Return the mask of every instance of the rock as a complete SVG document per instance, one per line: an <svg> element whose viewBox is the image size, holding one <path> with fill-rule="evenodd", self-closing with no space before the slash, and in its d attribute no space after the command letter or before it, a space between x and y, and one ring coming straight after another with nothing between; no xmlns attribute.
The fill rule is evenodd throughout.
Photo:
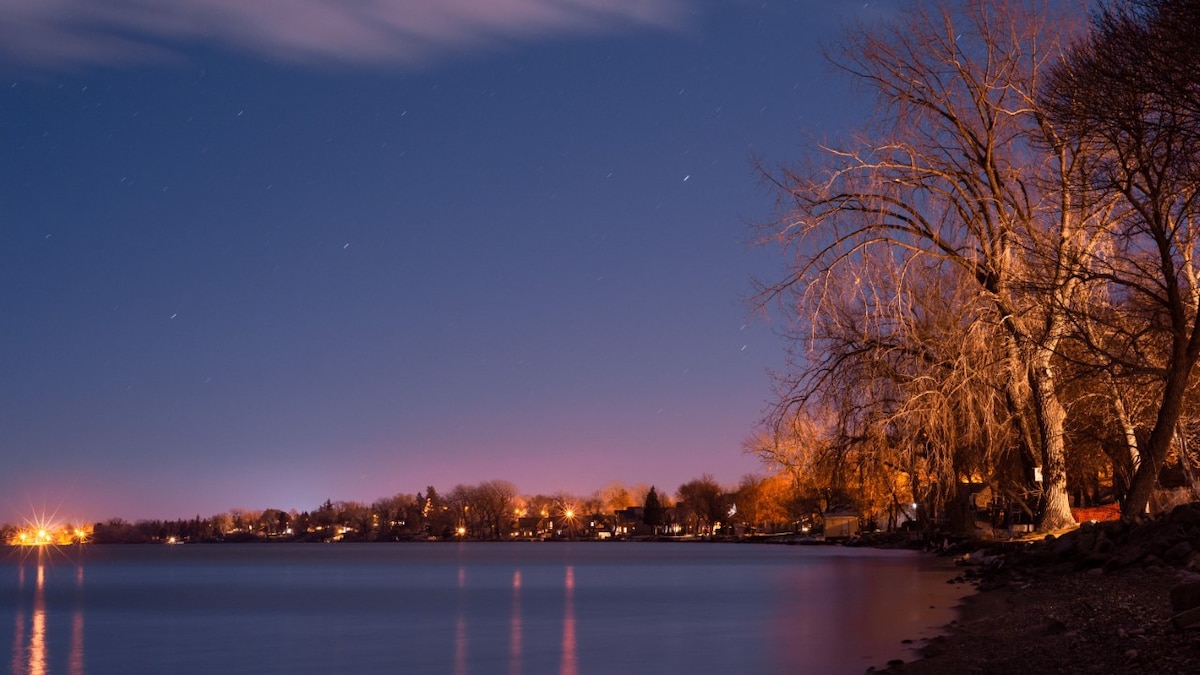
<svg viewBox="0 0 1200 675"><path fill-rule="evenodd" d="M1168 522L1185 526L1200 525L1200 505L1195 503L1179 505L1171 511L1167 518Z"/></svg>
<svg viewBox="0 0 1200 675"><path fill-rule="evenodd" d="M981 549L965 555L956 560L956 564L963 566L975 566L983 564L984 561L987 556L986 551Z"/></svg>
<svg viewBox="0 0 1200 675"><path fill-rule="evenodd" d="M1170 599L1172 610L1176 612L1180 612L1200 606L1200 581L1184 581L1175 585L1170 592Z"/></svg>
<svg viewBox="0 0 1200 675"><path fill-rule="evenodd" d="M1073 548L1074 552L1082 556L1087 556L1093 551L1096 540L1096 534L1091 531L1079 533L1075 538L1075 542Z"/></svg>
<svg viewBox="0 0 1200 675"><path fill-rule="evenodd" d="M1074 533L1069 533L1054 541L1051 548L1052 553L1056 556L1065 556L1073 550L1076 544Z"/></svg>
<svg viewBox="0 0 1200 675"><path fill-rule="evenodd" d="M1126 567L1135 563L1145 555L1145 551L1140 546L1125 546L1112 557L1110 563L1113 568L1121 568Z"/></svg>
<svg viewBox="0 0 1200 675"><path fill-rule="evenodd" d="M1111 538L1120 539L1127 533L1128 529L1124 521L1119 520L1107 523L1105 528Z"/></svg>
<svg viewBox="0 0 1200 675"><path fill-rule="evenodd" d="M1066 625L1062 620L1051 617L1043 627L1042 634L1049 636L1060 635L1066 632Z"/></svg>
<svg viewBox="0 0 1200 675"><path fill-rule="evenodd" d="M1200 627L1200 606L1177 613L1172 619L1172 624L1179 630L1184 630Z"/></svg>
<svg viewBox="0 0 1200 675"><path fill-rule="evenodd" d="M1136 659L1138 655L1138 649L1130 649L1125 652L1125 656L1129 659Z"/></svg>
<svg viewBox="0 0 1200 675"><path fill-rule="evenodd" d="M1185 563L1190 559L1194 552L1192 545L1186 541L1181 541L1171 546L1164 552L1163 557L1169 562L1177 564L1181 564Z"/></svg>
<svg viewBox="0 0 1200 675"><path fill-rule="evenodd" d="M1148 547L1154 554L1165 558L1166 551L1186 539L1186 532L1180 525L1174 524L1170 524L1161 528L1154 536Z"/></svg>

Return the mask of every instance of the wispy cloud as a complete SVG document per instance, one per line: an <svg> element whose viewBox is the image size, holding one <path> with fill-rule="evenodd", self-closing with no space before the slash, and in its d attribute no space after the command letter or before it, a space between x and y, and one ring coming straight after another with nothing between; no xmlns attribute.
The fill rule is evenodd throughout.
<svg viewBox="0 0 1200 675"><path fill-rule="evenodd" d="M590 35L642 27L677 29L687 20L686 0L0 0L0 60L36 68L65 69L91 65L132 63L176 58L183 47L199 44L215 44L277 60L321 65L368 64L419 66L456 52L495 49L514 42L579 35Z"/></svg>

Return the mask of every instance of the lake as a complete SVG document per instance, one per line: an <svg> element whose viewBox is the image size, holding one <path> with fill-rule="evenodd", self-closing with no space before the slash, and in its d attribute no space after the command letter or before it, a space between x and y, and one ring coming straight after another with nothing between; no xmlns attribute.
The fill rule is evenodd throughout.
<svg viewBox="0 0 1200 675"><path fill-rule="evenodd" d="M953 574L944 561L911 552L853 548L701 543L446 543L400 544L307 544L110 546L8 550L0 566L0 621L8 621L11 640L0 638L0 652L15 674L195 673L363 674L392 673L604 675L608 673L683 674L859 674L890 659L914 657L902 640L928 638L954 617L953 608L967 589L945 583Z"/></svg>

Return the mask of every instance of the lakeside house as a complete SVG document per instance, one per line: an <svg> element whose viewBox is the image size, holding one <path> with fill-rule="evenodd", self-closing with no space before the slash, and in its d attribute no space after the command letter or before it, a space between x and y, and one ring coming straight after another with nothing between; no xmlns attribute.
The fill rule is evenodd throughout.
<svg viewBox="0 0 1200 675"><path fill-rule="evenodd" d="M826 540L849 538L859 534L859 516L857 512L849 510L838 510L836 511L827 511L824 515L824 535Z"/></svg>

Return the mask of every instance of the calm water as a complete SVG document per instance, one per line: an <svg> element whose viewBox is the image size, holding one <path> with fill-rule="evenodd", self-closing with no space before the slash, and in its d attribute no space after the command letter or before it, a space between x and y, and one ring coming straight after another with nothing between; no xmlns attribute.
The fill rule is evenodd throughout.
<svg viewBox="0 0 1200 675"><path fill-rule="evenodd" d="M0 564L0 621L7 621L11 639L0 638L0 654L13 673L45 674L170 673L307 673L534 674L863 673L867 667L910 655L900 640L927 637L951 619L962 588L945 584L950 573L936 561L909 552L835 548L705 544L565 543L135 546L23 552L11 548Z"/></svg>

